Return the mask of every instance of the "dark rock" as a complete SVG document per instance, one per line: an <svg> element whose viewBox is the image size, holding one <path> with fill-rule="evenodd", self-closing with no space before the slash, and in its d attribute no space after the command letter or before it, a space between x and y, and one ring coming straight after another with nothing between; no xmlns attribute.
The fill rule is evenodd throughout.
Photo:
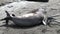
<svg viewBox="0 0 60 34"><path fill-rule="evenodd" d="M48 2L50 0L28 0L26 1L30 1L41 2Z"/></svg>

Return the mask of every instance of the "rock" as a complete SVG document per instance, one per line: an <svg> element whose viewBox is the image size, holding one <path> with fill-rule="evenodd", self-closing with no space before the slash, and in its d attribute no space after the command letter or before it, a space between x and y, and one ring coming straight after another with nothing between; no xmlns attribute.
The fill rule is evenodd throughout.
<svg viewBox="0 0 60 34"><path fill-rule="evenodd" d="M30 1L41 2L48 2L50 0L28 0L26 1Z"/></svg>

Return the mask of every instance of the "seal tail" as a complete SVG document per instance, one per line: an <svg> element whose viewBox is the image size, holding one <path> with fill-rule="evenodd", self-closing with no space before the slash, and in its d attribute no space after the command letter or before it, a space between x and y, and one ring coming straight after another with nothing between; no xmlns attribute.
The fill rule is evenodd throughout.
<svg viewBox="0 0 60 34"><path fill-rule="evenodd" d="M8 12L9 11L5 11L5 12L7 16L4 18L0 20L1 21L5 20L6 25L8 25L9 20L13 19L12 18Z"/></svg>

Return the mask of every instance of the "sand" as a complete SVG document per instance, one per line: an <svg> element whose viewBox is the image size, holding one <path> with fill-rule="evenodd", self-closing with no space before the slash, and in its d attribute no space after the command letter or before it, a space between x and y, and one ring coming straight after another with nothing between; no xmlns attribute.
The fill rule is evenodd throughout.
<svg viewBox="0 0 60 34"><path fill-rule="evenodd" d="M58 14L60 14L60 3L59 2L57 3L44 3L40 2L39 4L39 2L35 3L36 2L29 3L31 2L24 2L23 4L23 0L22 2L15 2L11 4L3 6L0 7L0 16L1 14L0 19L1 19L5 17L6 17L6 15L4 11L6 10L9 11L10 14L15 14L17 16L21 16L19 15L25 14L32 10L36 9L40 7L45 7L47 12L47 15L50 16ZM11 23L13 25L7 26L9 27L4 26L0 27L0 34L60 34L60 23L54 22L50 22L53 24L57 24L55 25L51 25L51 26L50 28L47 24L47 26L41 25L29 28L21 28L15 25L15 27L10 20L9 23ZM54 17L56 19L56 21L60 21L60 16ZM0 26L5 24L3 22L5 21L0 21ZM12 8L10 8L6 7L9 6ZM13 7L10 6L12 5ZM47 7L47 8L46 9L46 7Z"/></svg>

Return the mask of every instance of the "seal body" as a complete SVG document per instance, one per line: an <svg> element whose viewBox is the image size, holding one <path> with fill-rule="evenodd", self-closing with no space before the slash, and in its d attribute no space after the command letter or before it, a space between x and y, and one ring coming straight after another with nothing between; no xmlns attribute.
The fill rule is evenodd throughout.
<svg viewBox="0 0 60 34"><path fill-rule="evenodd" d="M26 14L20 16L16 16L12 17L12 21L16 24L20 26L31 26L36 25L42 23L46 25L45 21L43 21L44 19L45 14L44 13L44 9L40 8L36 13L32 13Z"/></svg>

